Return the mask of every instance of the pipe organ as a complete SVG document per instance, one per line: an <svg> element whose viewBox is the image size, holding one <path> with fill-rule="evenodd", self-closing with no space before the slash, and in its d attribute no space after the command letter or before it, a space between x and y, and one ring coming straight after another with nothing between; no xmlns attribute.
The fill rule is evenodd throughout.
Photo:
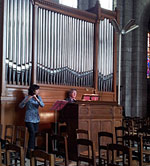
<svg viewBox="0 0 150 166"><path fill-rule="evenodd" d="M65 85L72 86L83 86L92 87L93 83L93 58L94 28L94 24L86 21L67 16L54 12L40 8L38 10L38 18L37 37L38 35L37 44L38 51L37 54L37 82L47 84Z"/></svg>
<svg viewBox="0 0 150 166"><path fill-rule="evenodd" d="M48 85L57 85L83 87L90 87L96 89L97 91L110 92L114 92L116 84L116 77L115 79L116 68L114 68L116 56L116 41L114 31L110 21L112 19L117 18L117 11L109 11L102 9L98 5L90 12L84 11L80 11L76 9L71 10L70 8L55 4L47 0L18 0L6 0L2 2L4 6L3 15L3 56L5 59L5 80L8 85L22 85L29 86L32 82L32 74L36 75L36 83ZM97 20L99 21L99 28L98 32L94 32ZM36 49L36 50L33 56L33 45ZM95 39L95 33L98 35L98 40ZM93 61L97 56L97 61ZM33 63L35 63L36 68L35 69ZM97 85L93 83L97 81Z"/></svg>
<svg viewBox="0 0 150 166"><path fill-rule="evenodd" d="M2 124L24 125L24 118L25 110L18 109L18 104L28 92L28 86L33 83L40 85L40 95L45 105L43 108L39 108L40 122L40 130L49 130L52 126L52 122L55 122L55 111L50 111L50 109L57 100L62 100L66 98L66 92L72 88L77 88L77 100L81 100L83 95L96 93L99 97L99 101L79 102L82 111L78 111L81 113L81 124L85 129L95 131L106 129L106 131L114 131L112 126L119 126L121 123L121 108L117 104L116 82L117 64L117 36L115 33L111 24L111 20L116 19L118 23L119 16L117 10L113 11L106 10L100 7L98 1L94 8L92 8L87 11L83 11L55 3L50 0L0 0L0 28L0 88L1 92L0 101L0 119ZM96 134L94 132L91 139L95 139Z"/></svg>

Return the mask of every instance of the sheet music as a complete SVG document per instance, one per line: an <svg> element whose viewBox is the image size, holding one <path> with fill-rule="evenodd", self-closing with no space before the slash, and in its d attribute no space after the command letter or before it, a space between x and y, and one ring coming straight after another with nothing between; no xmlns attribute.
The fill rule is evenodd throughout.
<svg viewBox="0 0 150 166"><path fill-rule="evenodd" d="M69 101L63 100L57 100L50 109L50 110L54 110L57 111L63 109L64 107L68 102Z"/></svg>

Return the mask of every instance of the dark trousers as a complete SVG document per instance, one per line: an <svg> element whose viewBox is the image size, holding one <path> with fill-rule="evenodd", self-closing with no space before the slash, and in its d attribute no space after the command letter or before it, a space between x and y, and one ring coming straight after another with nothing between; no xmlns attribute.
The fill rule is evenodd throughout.
<svg viewBox="0 0 150 166"><path fill-rule="evenodd" d="M28 129L29 134L28 147L28 151L32 149L34 149L35 145L35 136L38 131L39 123L36 123L26 122L26 126Z"/></svg>

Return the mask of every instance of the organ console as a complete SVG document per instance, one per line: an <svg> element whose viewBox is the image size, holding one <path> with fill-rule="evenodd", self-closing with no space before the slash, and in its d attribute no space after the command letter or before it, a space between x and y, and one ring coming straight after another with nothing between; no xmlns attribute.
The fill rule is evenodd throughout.
<svg viewBox="0 0 150 166"><path fill-rule="evenodd" d="M90 101L78 101L75 103L70 103L66 104L64 108L58 112L59 116L58 121L65 122L66 122L67 126L68 142L69 158L72 160L76 160L76 130L77 128L82 129L88 130L89 132L90 139L94 141L97 148L97 137L98 139L97 133L100 131L107 131L113 133L115 136L115 128L116 126L120 126L122 123L122 111L121 107L117 107L117 103L108 102Z"/></svg>

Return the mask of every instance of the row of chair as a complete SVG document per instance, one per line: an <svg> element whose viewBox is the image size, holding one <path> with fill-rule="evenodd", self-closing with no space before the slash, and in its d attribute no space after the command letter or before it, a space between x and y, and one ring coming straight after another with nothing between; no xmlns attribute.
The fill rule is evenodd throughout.
<svg viewBox="0 0 150 166"><path fill-rule="evenodd" d="M148 129L150 126L150 118L148 117L144 118L136 117L123 117L123 119L122 123L123 121L122 126L129 129L127 130L130 131L130 136L131 134L133 135L137 134L137 133L139 129L147 127Z"/></svg>
<svg viewBox="0 0 150 166"><path fill-rule="evenodd" d="M26 155L27 135L27 128L23 126L6 125L5 128L1 125L1 134L3 129L4 130L5 130L3 139L7 140L8 142L3 150L2 148L1 150L0 155L1 163L3 159L3 164L8 164L8 162L13 161L14 161L17 165L19 160L19 164L24 166ZM49 155L49 145L52 145L50 149L51 153L56 155L55 156L62 154L61 155L65 158L65 162L69 161L68 160L68 156L67 158L68 152L61 152L60 147L62 148L63 145L67 146L66 139L68 138L64 137L61 137L53 135L49 137L49 134L45 132L40 132L36 134L36 138L35 143L36 144L35 149L30 154L32 164L34 163L32 159L38 152L39 154L37 155L41 155L40 159L41 158L45 157L45 159L51 158L52 162L54 161L52 159L54 155ZM67 147L63 148L67 150L69 148ZM6 151L8 151L12 154L10 156L9 153ZM56 147L56 141L58 146L59 145L60 146ZM8 160L6 159L10 158L12 159ZM18 157L18 153L19 155L21 157ZM64 164L67 165L68 165L68 163ZM44 145L43 147L43 143L44 141ZM1 136L2 138L2 133ZM61 147L60 145L61 143Z"/></svg>
<svg viewBox="0 0 150 166"><path fill-rule="evenodd" d="M3 166L7 166L18 165L17 161L15 160L13 164L12 157L11 158L13 152L13 155L17 155L17 158L21 160L20 161L19 165L21 166L25 166L25 159L24 161L25 156L23 147L10 143L6 145L5 149L6 151L6 163L2 163L1 148L1 142L0 145L0 165ZM44 166L50 165L48 166L54 166L54 155L50 154L47 153L47 152L40 150L35 149L37 150L32 150L30 154L31 155L30 166L37 166L38 164L39 157L42 162L43 162Z"/></svg>
<svg viewBox="0 0 150 166"><path fill-rule="evenodd" d="M117 137L121 138L121 142L117 141L117 138L115 142L114 138L112 133L104 132L99 132L98 135L98 145L99 153L96 153L95 150L94 144L90 139L89 141L89 136L88 131L84 130L76 130L77 140L77 161L78 165L79 165L81 161L87 162L91 164L92 165L96 165L96 160L98 157L99 163L99 165L107 165L110 159L109 154L108 156L109 151L109 147L111 149L113 145L115 148L115 144L119 146L124 146L128 147L128 150L124 153L135 150L134 153L132 151L132 155L128 156L128 161L130 156L132 158L140 158L139 163L139 165L141 165L145 162L146 164L147 159L147 155L149 155L147 149L150 149L147 144L149 143L148 138L144 137L137 136L137 143L135 144L136 140L134 140L129 146L129 141L132 137L133 140L133 134L131 137L129 134L127 135L125 128L122 128L120 136ZM60 155L65 159L65 166L69 165L68 153L67 140L67 136L61 137L62 136L52 135L45 133L44 132L45 136L44 138L46 143L45 145L45 149L43 149L47 154L54 154L54 158ZM17 141L19 136L16 135L14 140L16 140ZM135 145L134 149L130 146L134 144ZM88 149L83 148L80 146L86 146L87 148ZM147 148L143 149L143 144ZM138 155L136 157L135 153L136 154L135 152L139 152L137 153ZM15 126L16 130L17 130L18 126ZM52 161L53 155L50 157ZM10 144L15 142L13 140ZM17 144L15 145L19 146L21 145ZM38 146L36 150L40 150L38 148ZM49 148L51 144L51 148L47 149ZM120 162L119 159L117 162ZM133 157L133 153L135 156ZM41 137L41 132L40 135ZM123 148L126 149L127 149L127 148ZM64 152L62 153L59 152ZM116 157L115 160L116 161Z"/></svg>
<svg viewBox="0 0 150 166"><path fill-rule="evenodd" d="M4 138L2 139L9 141L7 142L22 146L25 150L26 147L27 141L27 128L23 126L6 125L5 124L5 129L1 123L0 126L0 138ZM2 136L3 130L5 130L4 133L4 137Z"/></svg>
<svg viewBox="0 0 150 166"><path fill-rule="evenodd" d="M115 141L112 133L106 132L99 132L98 135L98 156L96 152L95 154L95 158L98 158L99 162L97 163L100 165L109 165L109 161L110 163L111 161L116 164L122 162L124 165L128 160L128 164L130 165L134 165L133 164L137 166L150 165L150 158L149 160L150 154L150 136L134 135L130 135L130 132L129 134L127 129L122 126L115 128L116 134L116 141ZM77 135L81 132L88 136L88 132L83 130L77 130ZM82 151L81 155L83 156L87 154L89 154L85 151ZM123 151L120 153L117 152L117 155L114 151L112 154L112 150L115 151ZM120 158L120 154L127 154L125 155ZM119 135L118 132L118 131L120 131ZM79 136L76 137L79 138ZM123 157L126 156L126 158ZM88 148L87 151L89 150ZM111 155L110 154L111 151ZM124 162L123 160L124 158Z"/></svg>

